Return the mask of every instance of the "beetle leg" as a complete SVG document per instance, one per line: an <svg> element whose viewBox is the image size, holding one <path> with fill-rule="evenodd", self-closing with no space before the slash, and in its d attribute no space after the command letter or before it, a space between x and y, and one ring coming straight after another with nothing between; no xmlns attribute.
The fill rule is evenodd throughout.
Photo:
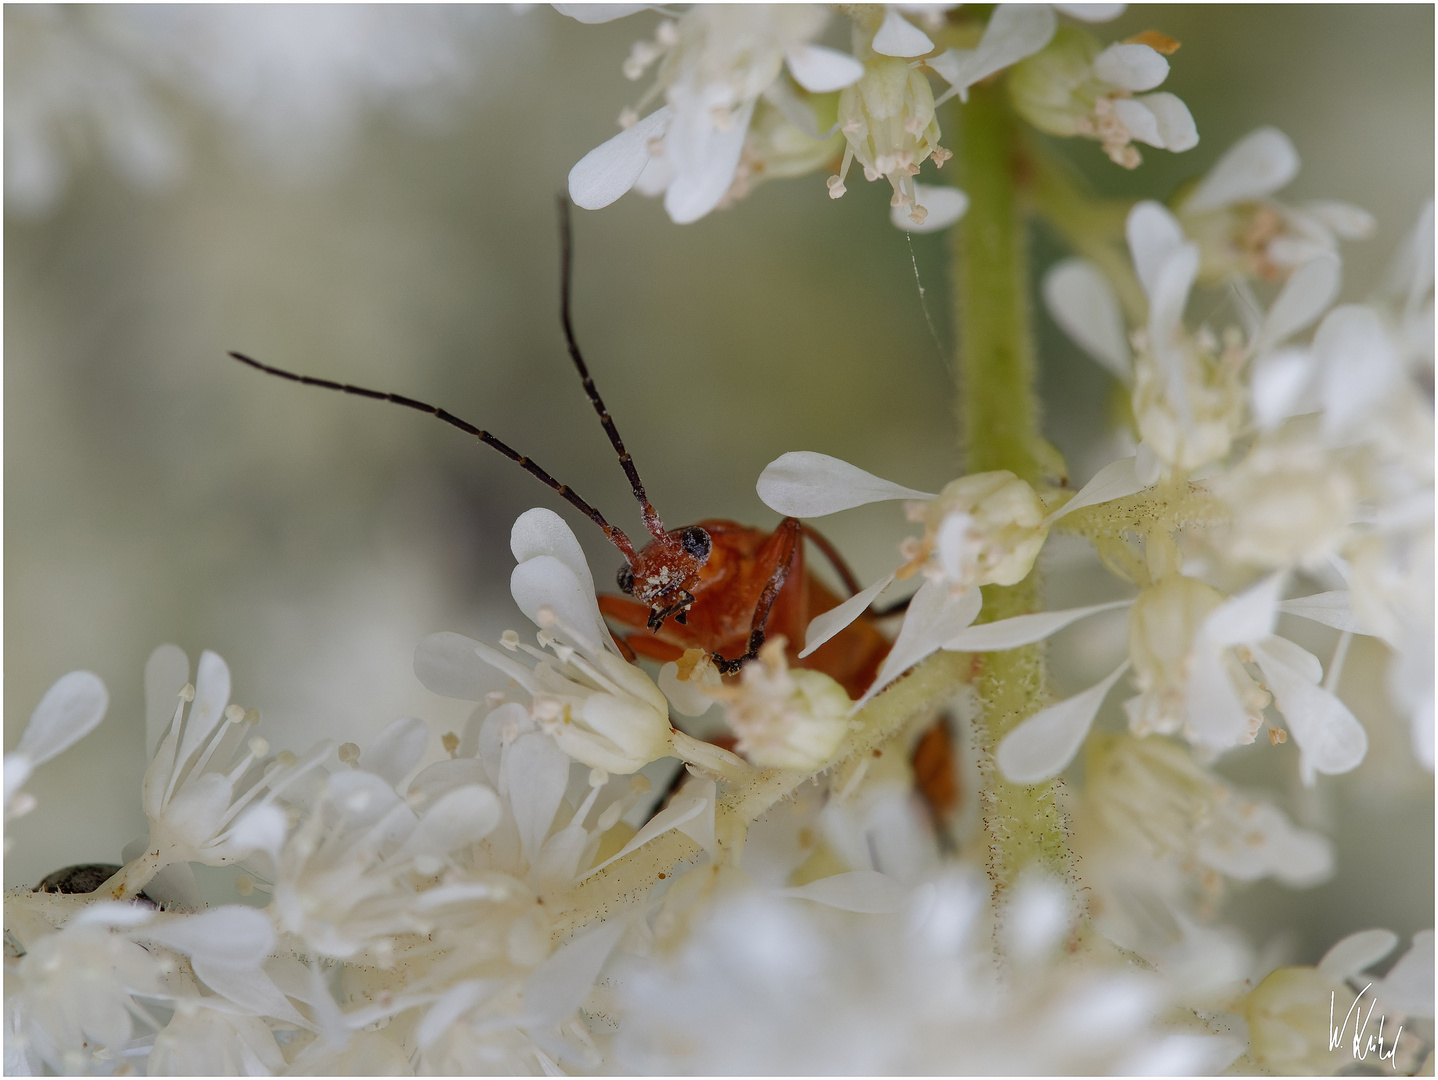
<svg viewBox="0 0 1438 1080"><path fill-rule="evenodd" d="M795 550L802 526L798 519L790 517L783 520L775 531L781 538L778 558L773 571L761 594L755 609L746 653L739 657L730 660L715 652L711 657L720 673L728 675L738 672L743 665L757 656L766 639L766 627L770 612L783 587L794 559Z"/></svg>
<svg viewBox="0 0 1438 1080"><path fill-rule="evenodd" d="M832 543L811 526L801 523L801 528L805 537L815 544L833 567L852 596L862 591L857 578Z"/></svg>

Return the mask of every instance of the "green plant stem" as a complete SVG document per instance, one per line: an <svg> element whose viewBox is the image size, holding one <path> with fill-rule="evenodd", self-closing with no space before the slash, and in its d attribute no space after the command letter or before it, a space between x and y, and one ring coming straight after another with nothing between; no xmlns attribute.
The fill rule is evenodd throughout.
<svg viewBox="0 0 1438 1080"><path fill-rule="evenodd" d="M979 86L957 112L959 182L970 198L970 208L955 231L954 274L958 318L958 405L967 471L1008 470L1033 483L1041 483L1056 453L1041 437L1029 295L1028 237L1019 183L1030 170L1016 139L1017 124L998 86ZM1042 644L980 656L975 683L981 710L974 727L979 769L982 778L981 809L997 912L1017 876L1033 863L1067 880L1072 876L1067 819L1056 801L1061 781L1024 786L1006 782L995 769L993 754L1002 737L1044 704L1047 681ZM984 588L983 622L1038 610L1041 583L1036 570L1016 586Z"/></svg>

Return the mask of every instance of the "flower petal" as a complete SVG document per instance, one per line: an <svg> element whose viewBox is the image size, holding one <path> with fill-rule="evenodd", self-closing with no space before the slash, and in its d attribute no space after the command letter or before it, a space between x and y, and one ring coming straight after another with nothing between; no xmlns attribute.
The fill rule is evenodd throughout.
<svg viewBox="0 0 1438 1080"><path fill-rule="evenodd" d="M719 128L711 111L696 103L677 113L666 134L665 151L675 170L674 178L665 191L664 208L675 224L689 224L702 218L719 205L731 188L755 106L756 99L747 102Z"/></svg>
<svg viewBox="0 0 1438 1080"><path fill-rule="evenodd" d="M1085 351L1124 383L1132 381L1132 359L1122 316L1116 294L1105 276L1095 265L1084 259L1075 257L1064 260L1050 268L1042 282L1042 295L1048 311L1060 328Z"/></svg>
<svg viewBox="0 0 1438 1080"><path fill-rule="evenodd" d="M197 672L194 698L189 707L179 750L175 760L176 770L183 769L192 755L206 740L221 720L230 696L231 680L227 664L216 654L207 650L201 656Z"/></svg>
<svg viewBox="0 0 1438 1080"><path fill-rule="evenodd" d="M520 735L508 748L504 756L505 786L520 836L522 851L527 862L532 864L548 833L567 787L571 760L551 738L538 731Z"/></svg>
<svg viewBox="0 0 1438 1080"><path fill-rule="evenodd" d="M1155 478L1143 473L1139 466L1138 455L1117 459L1105 466L1066 503L1047 518L1050 524L1075 510L1135 494L1149 486Z"/></svg>
<svg viewBox="0 0 1438 1080"><path fill-rule="evenodd" d="M756 485L761 502L782 514L797 517L818 517L878 501L906 499L931 500L934 495L891 483L837 458L814 452L787 452L765 467Z"/></svg>
<svg viewBox="0 0 1438 1080"><path fill-rule="evenodd" d="M1434 1012L1435 960L1434 931L1430 929L1415 933L1409 950L1402 955L1375 988L1376 994L1388 1007L1424 1017L1431 1017Z"/></svg>
<svg viewBox="0 0 1438 1080"><path fill-rule="evenodd" d="M1289 669L1296 672L1309 682L1316 685L1322 681L1324 672L1321 661L1313 654L1290 640L1275 635L1263 639L1260 643L1265 650L1274 656Z"/></svg>
<svg viewBox="0 0 1438 1080"><path fill-rule="evenodd" d="M1186 715L1185 735L1193 744L1215 752L1221 752L1250 740L1249 713L1240 697L1224 664L1220 646L1201 632L1196 637L1189 656L1189 671L1184 687L1184 707Z"/></svg>
<svg viewBox="0 0 1438 1080"><path fill-rule="evenodd" d="M1200 265L1200 254L1197 244L1185 243L1174 250L1158 271L1151 297L1148 328L1151 342L1159 367L1166 379L1168 388L1183 416L1190 416L1183 370L1183 354L1174 344L1174 338L1180 326L1185 308Z"/></svg>
<svg viewBox="0 0 1438 1080"><path fill-rule="evenodd" d="M1209 614L1203 625L1203 634L1216 644L1227 646L1254 642L1271 635L1276 621L1278 598L1285 576L1282 571L1268 576L1246 590L1231 597Z"/></svg>
<svg viewBox="0 0 1438 1080"><path fill-rule="evenodd" d="M1298 154L1289 138L1276 128L1262 127L1246 135L1226 151L1209 171L1182 206L1186 212L1201 213L1220 209L1235 204L1260 199L1284 187L1297 175L1300 165Z"/></svg>
<svg viewBox="0 0 1438 1080"><path fill-rule="evenodd" d="M659 688L674 709L682 715L689 717L697 717L705 714L715 705L715 700L704 693L697 680L684 681L679 679L677 674L678 666L676 662L668 662L660 668L656 681Z"/></svg>
<svg viewBox="0 0 1438 1080"><path fill-rule="evenodd" d="M101 722L108 706L108 694L104 685L97 675L87 671L73 671L61 677L48 689L33 712L21 738L13 753L25 757L32 767L51 759L85 736Z"/></svg>
<svg viewBox="0 0 1438 1080"><path fill-rule="evenodd" d="M594 593L569 566L553 556L539 555L520 564L511 572L511 593L517 606L530 620L556 637L591 654L600 652L609 637L600 615Z"/></svg>
<svg viewBox="0 0 1438 1080"><path fill-rule="evenodd" d="M1126 129L1130 138L1134 141L1158 147L1163 147L1163 139L1156 114L1138 98L1121 98L1113 102L1113 113Z"/></svg>
<svg viewBox="0 0 1438 1080"><path fill-rule="evenodd" d="M213 963L231 967L260 965L275 947L275 933L269 919L259 910L238 905L227 905L196 915L184 916L155 925L144 933L147 939L193 957L202 956Z"/></svg>
<svg viewBox="0 0 1438 1080"><path fill-rule="evenodd" d="M1307 768L1315 772L1332 775L1344 773L1356 767L1366 755L1367 735L1361 724L1337 697L1311 682L1301 673L1284 664L1281 659L1261 646L1252 646L1253 654L1263 674L1276 706L1287 722Z"/></svg>
<svg viewBox="0 0 1438 1080"><path fill-rule="evenodd" d="M285 813L275 805L267 803L253 808L240 816L230 830L230 842L238 847L250 851L264 851L276 855L287 837L289 828Z"/></svg>
<svg viewBox="0 0 1438 1080"><path fill-rule="evenodd" d="M1004 777L1013 783L1034 784L1056 777L1070 763L1091 727L1108 692L1129 666L1127 659L1100 683L1070 698L1048 707L1024 720L1003 738L996 751L995 761Z"/></svg>
<svg viewBox="0 0 1438 1080"><path fill-rule="evenodd" d="M1346 590L1336 590L1283 601L1277 605L1279 611L1326 625L1339 630L1357 634L1373 636L1373 631L1360 621L1352 606L1350 593Z"/></svg>
<svg viewBox="0 0 1438 1080"><path fill-rule="evenodd" d="M1360 975L1389 954L1396 946L1399 940L1396 934L1386 929L1370 929L1351 934L1338 942L1327 951L1317 965L1319 971L1336 981L1341 982Z"/></svg>
<svg viewBox="0 0 1438 1080"><path fill-rule="evenodd" d="M950 93L957 93L962 101L967 101L967 89L986 77L1039 51L1050 41L1057 27L1057 21L1051 8L1045 4L1000 4L995 8L977 48L970 50L949 49L926 63L951 85Z"/></svg>
<svg viewBox="0 0 1438 1080"><path fill-rule="evenodd" d="M1135 92L1151 90L1161 84L1166 78L1170 69L1168 61L1152 47L1142 44L1115 43L1104 49L1095 59L1093 63L1095 74L1104 81L1123 89Z"/></svg>
<svg viewBox="0 0 1438 1080"><path fill-rule="evenodd" d="M1374 309L1365 305L1344 304L1334 309L1325 316L1314 337L1313 352L1317 359L1324 432L1331 437L1346 433L1351 425L1374 411L1406 378L1403 361L1385 330L1380 316Z"/></svg>
<svg viewBox="0 0 1438 1080"><path fill-rule="evenodd" d="M387 725L367 747L357 762L358 767L381 777L397 789L401 780L419 763L428 745L429 734L427 724L416 718L400 718Z"/></svg>
<svg viewBox="0 0 1438 1080"><path fill-rule="evenodd" d="M1199 833L1197 856L1202 863L1240 881L1255 881L1270 875L1295 888L1309 887L1330 878L1334 865L1333 844L1321 834L1295 827L1281 810L1267 803L1250 803L1241 810L1241 822L1220 819Z"/></svg>
<svg viewBox="0 0 1438 1080"><path fill-rule="evenodd" d="M556 12L584 24L590 25L606 23L654 7L648 4L600 3L555 3L550 4Z"/></svg>
<svg viewBox="0 0 1438 1080"><path fill-rule="evenodd" d="M490 666L480 660L476 650L481 643L457 633L441 632L426 636L415 649L414 674L425 688L438 695L459 700L480 701L492 690L496 689L496 681Z"/></svg>
<svg viewBox="0 0 1438 1080"><path fill-rule="evenodd" d="M1309 200L1299 204L1302 210L1316 218L1340 238L1351 240L1364 239L1371 236L1376 226L1376 220L1370 213L1356 205L1337 200Z"/></svg>
<svg viewBox="0 0 1438 1080"><path fill-rule="evenodd" d="M920 30L901 16L898 11L890 7L872 42L872 51L884 56L908 58L923 55L932 51L935 47L931 39Z"/></svg>
<svg viewBox="0 0 1438 1080"><path fill-rule="evenodd" d="M956 223L967 211L970 202L967 194L959 189L942 185L928 185L915 182L916 203L928 212L922 223L916 223L902 205L892 206L890 211L891 221L897 228L910 233L923 234L940 231Z"/></svg>
<svg viewBox="0 0 1438 1080"><path fill-rule="evenodd" d="M895 579L895 573L890 573L862 591L830 610L816 617L810 622L805 634L805 646L799 655L801 659L805 658L861 616L882 591Z"/></svg>
<svg viewBox="0 0 1438 1080"><path fill-rule="evenodd" d="M187 655L177 645L165 644L156 648L147 661L144 676L146 711L146 747L148 756L152 758L160 742L171 726L180 690L189 680L189 665Z"/></svg>
<svg viewBox="0 0 1438 1080"><path fill-rule="evenodd" d="M503 808L497 795L487 785L473 784L449 790L432 804L392 858L394 863L424 855L443 857L484 837L498 825L503 813Z"/></svg>
<svg viewBox="0 0 1438 1080"><path fill-rule="evenodd" d="M1179 97L1167 92L1158 92L1131 99L1148 111L1153 118L1158 138L1141 140L1176 153L1187 151L1198 144L1199 138L1194 120L1186 104ZM1115 105L1122 105L1122 100Z"/></svg>
<svg viewBox="0 0 1438 1080"><path fill-rule="evenodd" d="M1329 305L1337 294L1340 280L1339 260L1334 255L1324 254L1310 259L1293 273L1270 309L1252 346L1253 353L1261 353L1280 344L1293 334L1315 321Z"/></svg>
<svg viewBox="0 0 1438 1080"><path fill-rule="evenodd" d="M483 999L505 985L498 979L481 980L471 979L456 984L446 991L426 1012L423 1019L415 1030L414 1040L421 1050L426 1050L448 1032L454 1023ZM555 5L585 9L590 5Z"/></svg>
<svg viewBox="0 0 1438 1080"><path fill-rule="evenodd" d="M863 76L863 64L851 56L834 49L812 44L801 44L785 49L785 59L790 73L800 86L811 93L828 93L851 85Z"/></svg>
<svg viewBox="0 0 1438 1080"><path fill-rule="evenodd" d="M1126 236L1136 274L1147 295L1152 300L1162 268L1185 241L1183 230L1176 217L1158 202L1149 200L1137 203L1130 212L1126 222Z"/></svg>
<svg viewBox="0 0 1438 1080"><path fill-rule="evenodd" d="M1301 348L1282 348L1264 353L1252 365L1250 399L1256 421L1263 430L1269 430L1288 417L1316 411L1319 407L1313 383L1316 365L1312 352Z"/></svg>
<svg viewBox="0 0 1438 1080"><path fill-rule="evenodd" d="M899 882L884 874L871 870L860 870L823 877L804 885L777 890L775 895L808 900L841 910L869 914L884 914L902 910L909 892Z"/></svg>
<svg viewBox="0 0 1438 1080"><path fill-rule="evenodd" d="M947 650L969 652L989 652L1009 649L1043 640L1064 627L1090 615L1131 605L1134 600L1128 599L1071 609L1033 613L969 627L943 646Z"/></svg>
<svg viewBox="0 0 1438 1080"><path fill-rule="evenodd" d="M981 608L982 598L979 588L970 588L955 596L947 584L925 581L912 598L902 627L874 682L854 707L856 711L896 678L950 641L975 620Z"/></svg>
<svg viewBox="0 0 1438 1080"><path fill-rule="evenodd" d="M529 1022L538 1025L555 1025L570 1017L584 1001L610 954L628 928L628 924L623 918L613 918L591 929L585 929L561 945L531 973L523 988L524 1007Z"/></svg>
<svg viewBox="0 0 1438 1080"><path fill-rule="evenodd" d="M651 140L663 136L672 116L670 106L664 106L586 154L571 170L568 177L568 189L573 203L584 209L598 209L611 204L632 188L651 159L649 144Z"/></svg>
<svg viewBox="0 0 1438 1080"><path fill-rule="evenodd" d="M1123 13L1128 4L1123 3L1057 3L1050 6L1059 12L1077 20L1089 23L1097 23L1111 21Z"/></svg>
<svg viewBox="0 0 1438 1080"><path fill-rule="evenodd" d="M678 829L710 810L703 798L697 798L692 800L675 800L666 808L647 822L618 853L586 872L586 878L668 831Z"/></svg>
<svg viewBox="0 0 1438 1080"><path fill-rule="evenodd" d="M510 545L517 564L541 555L552 555L570 568L591 593L595 592L591 572L581 546L569 525L554 511L544 508L533 508L520 515L512 526Z"/></svg>

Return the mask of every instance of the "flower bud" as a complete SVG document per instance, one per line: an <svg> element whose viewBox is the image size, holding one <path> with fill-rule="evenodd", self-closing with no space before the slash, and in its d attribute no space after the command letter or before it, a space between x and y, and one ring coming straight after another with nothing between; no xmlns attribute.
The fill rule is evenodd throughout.
<svg viewBox="0 0 1438 1080"><path fill-rule="evenodd" d="M1170 93L1146 94L1135 98L1134 92L1153 89L1164 81L1170 68L1155 45L1171 52L1178 44L1154 32L1105 48L1091 35L1073 26L1060 27L1046 47L1015 65L1007 82L1015 110L1038 129L1058 136L1083 136L1099 141L1107 157L1124 168L1135 169L1143 159L1131 142L1138 141L1176 152L1189 149L1198 142L1193 120L1185 105Z"/></svg>
<svg viewBox="0 0 1438 1080"><path fill-rule="evenodd" d="M1168 375L1153 354L1146 335L1135 335L1141 350L1136 364L1132 406L1141 438L1169 468L1185 473L1226 456L1245 416L1244 393L1239 376L1245 357L1242 341L1234 336L1220 344L1211 334L1178 334L1169 347L1179 352L1176 375ZM1174 380L1182 380L1182 387L1169 386Z"/></svg>
<svg viewBox="0 0 1438 1080"><path fill-rule="evenodd" d="M891 205L901 208L920 224L925 214L918 204L914 179L922 162L931 157L940 167L952 154L938 144L940 136L932 91L925 75L903 59L879 56L867 61L862 79L841 91L837 121L848 143L840 173L829 181L831 197L843 195L843 180L852 161L858 160L868 181L886 178L894 189Z"/></svg>
<svg viewBox="0 0 1438 1080"><path fill-rule="evenodd" d="M922 563L925 574L935 581L945 581L960 589L991 584L1013 585L1028 575L1047 535L1045 506L1030 485L1010 472L1001 470L962 477L945 486L934 500L913 508L925 525L925 536L911 553L911 568Z"/></svg>
<svg viewBox="0 0 1438 1080"><path fill-rule="evenodd" d="M1285 967L1271 972L1248 996L1244 1011L1248 1023L1253 1056L1260 1067L1274 1075L1325 1075L1334 1072L1334 1055L1330 1049L1330 1019L1347 1017L1356 998L1348 986L1313 967Z"/></svg>
<svg viewBox="0 0 1438 1080"><path fill-rule="evenodd" d="M656 686L638 669L609 653L597 653L591 658L611 685L580 696L571 693L582 688L572 681L563 696L536 695L533 712L536 719L570 757L592 768L615 774L634 773L646 764L671 753L667 702Z"/></svg>
<svg viewBox="0 0 1438 1080"><path fill-rule="evenodd" d="M745 665L738 685L721 687L713 691L725 704L728 722L738 739L736 749L756 766L811 771L821 768L830 761L848 727L848 716L852 703L846 693L832 678L814 670L788 668L784 638L773 638L760 649L757 663Z"/></svg>

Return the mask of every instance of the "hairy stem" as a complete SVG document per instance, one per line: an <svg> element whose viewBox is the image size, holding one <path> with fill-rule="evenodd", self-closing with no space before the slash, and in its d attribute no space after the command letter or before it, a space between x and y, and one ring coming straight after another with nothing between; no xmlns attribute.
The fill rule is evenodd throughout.
<svg viewBox="0 0 1438 1080"><path fill-rule="evenodd" d="M958 318L959 411L966 468L972 472L1006 469L1035 484L1055 469L1057 454L1040 436L1027 252L1028 232L1020 196L1021 183L1030 171L1016 139L1016 122L998 86L980 86L958 113L956 158L960 165L960 183L971 199L969 211L955 231L955 283ZM1026 786L1009 783L998 774L992 757L1000 739L1044 704L1046 675L1042 644L980 656L975 684L981 710L974 727L982 789L980 795L989 870L999 917L1007 891L1024 869L1032 864L1066 879L1073 873L1066 818L1056 801L1061 781ZM1016 586L984 588L983 622L1038 610L1041 584L1037 570Z"/></svg>

